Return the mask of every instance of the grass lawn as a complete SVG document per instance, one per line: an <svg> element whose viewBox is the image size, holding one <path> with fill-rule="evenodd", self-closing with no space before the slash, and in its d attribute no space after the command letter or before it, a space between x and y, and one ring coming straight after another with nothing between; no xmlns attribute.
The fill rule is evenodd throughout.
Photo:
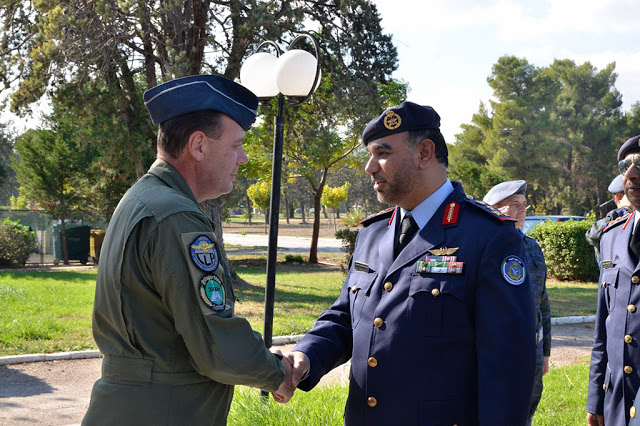
<svg viewBox="0 0 640 426"><path fill-rule="evenodd" d="M257 390L244 387L236 387L236 392L233 400L229 417L229 425L240 426L259 425L282 426L296 424L302 424L312 426L343 425L343 413L348 390L346 384L334 384L326 387L318 387L309 392L297 391L289 404L283 405L277 404L270 396L268 401L261 398ZM586 414L585 410L588 381L588 364L584 363L558 368L552 367L544 379L544 391L533 421L533 426L564 426L585 424Z"/></svg>
<svg viewBox="0 0 640 426"><path fill-rule="evenodd" d="M95 284L96 270L81 271L35 272L0 272L0 356L5 355L33 353L47 353L65 351L72 351L96 348L91 332L91 321Z"/></svg>
<svg viewBox="0 0 640 426"><path fill-rule="evenodd" d="M95 285L96 269L82 271L42 271L0 272L0 356L30 353L46 353L96 348L91 332L91 317ZM273 335L301 334L310 329L318 315L332 304L339 294L344 278L340 268L324 265L288 264L280 263L277 272ZM247 318L255 330L263 332L265 267L266 257L234 254L230 253L229 257L240 276L249 283L236 289L237 295L241 302L235 305L237 314ZM595 313L597 288L596 283L561 282L551 281L547 284L553 316L586 315ZM343 253L321 254L321 261L337 264L344 259ZM280 256L278 261L283 261L285 256Z"/></svg>
<svg viewBox="0 0 640 426"><path fill-rule="evenodd" d="M551 311L552 317L557 317L581 315L595 315L597 306L597 297L598 287L597 283L591 282L574 282L570 281L564 282L552 279L547 281L547 290L550 301Z"/></svg>

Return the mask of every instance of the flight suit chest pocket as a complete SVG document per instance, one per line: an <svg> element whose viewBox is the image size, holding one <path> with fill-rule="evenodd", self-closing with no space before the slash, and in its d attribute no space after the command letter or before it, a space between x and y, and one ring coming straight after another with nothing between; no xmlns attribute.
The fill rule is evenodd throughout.
<svg viewBox="0 0 640 426"><path fill-rule="evenodd" d="M369 295L369 291L377 276L377 273L370 273L359 271L352 271L349 277L349 283L348 287L352 328L355 328L359 322L362 315L364 305Z"/></svg>
<svg viewBox="0 0 640 426"><path fill-rule="evenodd" d="M411 277L407 314L409 322L417 333L427 337L438 337L442 335L443 323L446 317L447 324L453 320L452 326L456 328L456 323L465 313L465 302L466 282L463 276L458 275L422 274L416 274Z"/></svg>
<svg viewBox="0 0 640 426"><path fill-rule="evenodd" d="M608 268L603 270L602 274L601 283L602 289L608 311L611 312L615 305L616 294L618 283L618 268Z"/></svg>

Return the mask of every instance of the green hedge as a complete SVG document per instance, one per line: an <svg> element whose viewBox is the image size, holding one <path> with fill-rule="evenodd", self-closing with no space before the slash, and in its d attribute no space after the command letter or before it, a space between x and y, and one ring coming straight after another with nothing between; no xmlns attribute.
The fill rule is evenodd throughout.
<svg viewBox="0 0 640 426"><path fill-rule="evenodd" d="M29 230L28 226L23 226L18 222L14 222L7 218L0 223L0 267L15 266L24 266L29 256L30 251L37 248L37 244L34 232Z"/></svg>
<svg viewBox="0 0 640 426"><path fill-rule="evenodd" d="M561 280L597 281L599 273L598 266L594 256L594 249L586 242L585 233L593 224L592 220L578 221L570 220L563 222L546 221L535 226L527 235L539 242L543 251L549 275Z"/></svg>

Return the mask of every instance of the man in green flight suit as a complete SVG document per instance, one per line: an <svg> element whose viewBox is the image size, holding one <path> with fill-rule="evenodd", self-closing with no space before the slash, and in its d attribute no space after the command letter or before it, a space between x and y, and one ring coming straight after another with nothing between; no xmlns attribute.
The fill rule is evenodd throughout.
<svg viewBox="0 0 640 426"><path fill-rule="evenodd" d="M158 124L157 159L146 174L126 192L112 216L102 248L97 280L93 319L94 337L104 357L101 378L95 383L83 424L221 425L226 423L235 383L275 392L290 373L290 364L266 349L260 335L253 331L245 319L234 316L234 296L229 272L221 260L211 222L200 208L198 203L230 192L239 165L248 161L242 146L244 134L255 120L258 100L253 93L232 81L218 76L198 75L173 80L152 88L144 94L145 103L154 124Z"/></svg>

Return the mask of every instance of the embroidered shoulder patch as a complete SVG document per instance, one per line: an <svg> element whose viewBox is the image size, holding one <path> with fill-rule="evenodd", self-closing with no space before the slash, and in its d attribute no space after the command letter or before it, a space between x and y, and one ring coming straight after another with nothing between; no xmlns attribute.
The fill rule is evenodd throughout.
<svg viewBox="0 0 640 426"><path fill-rule="evenodd" d="M192 259L198 268L204 271L210 272L216 270L219 264L219 257L215 245L210 238L204 235L199 235L190 246L190 251Z"/></svg>
<svg viewBox="0 0 640 426"><path fill-rule="evenodd" d="M512 255L505 258L502 264L501 269L502 274L505 280L510 284L516 286L520 285L525 281L526 273L525 267L523 261L517 256Z"/></svg>
<svg viewBox="0 0 640 426"><path fill-rule="evenodd" d="M223 311L225 308L225 291L220 278L214 275L206 275L200 281L200 295L204 303L210 308L215 311Z"/></svg>

